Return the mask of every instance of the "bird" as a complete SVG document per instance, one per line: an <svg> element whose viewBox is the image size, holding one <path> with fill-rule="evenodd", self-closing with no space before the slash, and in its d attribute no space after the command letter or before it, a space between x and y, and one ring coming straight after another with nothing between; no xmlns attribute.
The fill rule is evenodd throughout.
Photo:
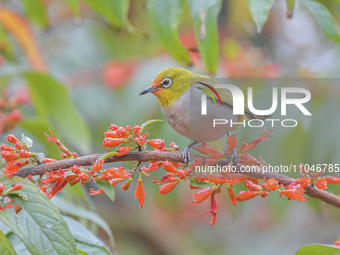
<svg viewBox="0 0 340 255"><path fill-rule="evenodd" d="M186 165L190 160L190 148L199 143L204 143L217 140L237 128L237 125L231 125L231 123L240 122L246 118L251 119L264 119L265 117L261 116L257 116L251 113L245 104L244 115L233 115L233 99L232 95L228 90L219 88L212 88L219 82L207 76L193 73L185 69L176 67L171 67L163 70L156 75L150 86L139 93L140 96L149 93L153 93L159 100L162 112L169 125L180 134L194 141L183 150L183 159ZM207 98L207 114L202 116L201 109L202 94L207 92L207 87L217 93L208 93L212 96ZM227 124L223 125L213 126L214 119L224 119L229 120Z"/></svg>

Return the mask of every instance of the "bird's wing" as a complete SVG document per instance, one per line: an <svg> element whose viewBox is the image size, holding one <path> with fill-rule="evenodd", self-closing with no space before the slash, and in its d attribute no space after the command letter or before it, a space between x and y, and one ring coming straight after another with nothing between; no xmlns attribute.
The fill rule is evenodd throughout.
<svg viewBox="0 0 340 255"><path fill-rule="evenodd" d="M204 91L209 95L208 100L214 100L218 104L222 103L221 104L226 106L229 107L233 107L233 98L231 92L225 89L221 88L214 88L215 84L221 83L217 81L208 77L202 76L200 80L199 78L193 82L195 82L195 88L200 89ZM258 116L251 113L247 105L245 103L245 116L250 119L264 119L269 116Z"/></svg>

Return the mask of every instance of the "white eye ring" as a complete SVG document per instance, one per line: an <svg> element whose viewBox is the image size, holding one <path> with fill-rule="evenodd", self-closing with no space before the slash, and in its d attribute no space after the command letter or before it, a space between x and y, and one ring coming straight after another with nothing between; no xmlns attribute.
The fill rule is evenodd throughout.
<svg viewBox="0 0 340 255"><path fill-rule="evenodd" d="M161 83L163 88L169 88L172 84L172 80L171 79L167 77L168 78L163 79L162 83Z"/></svg>

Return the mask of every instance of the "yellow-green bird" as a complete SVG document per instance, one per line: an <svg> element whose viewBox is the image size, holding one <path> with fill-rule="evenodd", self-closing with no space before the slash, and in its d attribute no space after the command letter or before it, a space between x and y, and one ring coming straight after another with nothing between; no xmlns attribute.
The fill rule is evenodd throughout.
<svg viewBox="0 0 340 255"><path fill-rule="evenodd" d="M198 142L207 142L217 140L224 136L228 132L233 131L238 125L230 125L231 122L239 122L244 120L244 118L259 119L264 118L253 115L245 104L245 115L233 115L233 101L231 93L224 89L215 89L216 94L210 93L211 97L207 97L207 114L202 116L201 107L202 94L207 93L206 87L210 88L219 82L206 76L193 73L187 70L180 68L167 68L157 74L150 87L143 90L139 95L142 95L150 92L157 96L160 102L163 115L172 128L182 135L195 141L184 149L183 158L185 162L191 161L189 151L192 146ZM213 126L214 119L224 119L228 120L228 124Z"/></svg>

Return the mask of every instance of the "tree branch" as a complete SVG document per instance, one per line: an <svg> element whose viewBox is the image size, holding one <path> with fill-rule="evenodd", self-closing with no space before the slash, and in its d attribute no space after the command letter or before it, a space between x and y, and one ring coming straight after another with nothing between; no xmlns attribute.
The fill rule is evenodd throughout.
<svg viewBox="0 0 340 255"><path fill-rule="evenodd" d="M101 154L93 154L85 156L61 160L56 162L42 164L21 170L15 174L24 178L30 175L41 175L47 172L56 170L69 168L75 165L84 166L92 165ZM181 153L176 151L174 152L144 151L139 152L135 151L122 156L112 156L106 159L105 163L119 162L124 161L137 161L141 162L154 161L160 161L183 162ZM245 172L241 172L240 169L243 165L241 164L236 165L237 172L249 177L262 179L263 178L274 178L282 184L286 186L293 182L295 179L286 176L278 173L270 172L263 172L260 166L252 166L250 171ZM318 189L310 185L304 188L308 196L318 199L334 206L340 208L340 197L326 191ZM227 164L227 161L222 161L218 163L222 166ZM199 156L191 155L192 159L199 158Z"/></svg>

